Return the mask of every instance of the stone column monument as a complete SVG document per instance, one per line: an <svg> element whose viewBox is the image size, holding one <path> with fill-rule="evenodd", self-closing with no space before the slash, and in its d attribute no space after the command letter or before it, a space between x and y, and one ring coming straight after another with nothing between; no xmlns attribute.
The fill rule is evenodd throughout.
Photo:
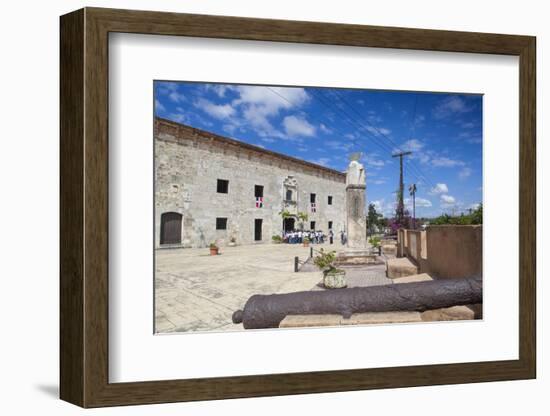
<svg viewBox="0 0 550 416"><path fill-rule="evenodd" d="M348 167L346 175L346 216L347 248L352 249L363 250L367 248L366 231L366 216L365 205L366 183L366 178L364 166L358 160L361 154L355 153L350 158L351 160Z"/></svg>
<svg viewBox="0 0 550 416"><path fill-rule="evenodd" d="M336 263L341 265L350 264L361 264L372 263L376 261L376 257L370 251L366 236L366 211L365 207L366 187L366 174L364 166L359 161L361 153L355 153L351 155L350 160L346 174L346 225L347 241L345 250L338 253Z"/></svg>

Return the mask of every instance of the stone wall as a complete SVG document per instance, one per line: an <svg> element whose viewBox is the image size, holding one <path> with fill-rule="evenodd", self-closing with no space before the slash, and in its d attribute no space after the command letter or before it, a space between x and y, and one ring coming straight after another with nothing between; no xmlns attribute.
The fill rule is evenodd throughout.
<svg viewBox="0 0 550 416"><path fill-rule="evenodd" d="M283 226L280 210L286 209L293 213L307 212L309 217L303 228L310 229L310 222L315 220L315 228L328 233L328 222L332 220L332 229L336 236L344 228L345 214L345 174L320 166L282 155L186 126L157 118L155 125L155 246L160 247L161 214L169 212L176 212L182 215L181 245L188 247L205 247L214 241L223 246L234 236L237 244L270 243L272 236L281 234ZM256 208L255 185L263 185L263 208ZM262 219L262 241L255 241L254 230L256 219ZM217 193L217 179L229 180L228 193ZM227 230L216 230L216 218L227 218ZM285 202L287 183L294 184L292 201ZM312 212L310 193L316 193L316 212ZM328 204L328 196L332 196L332 205Z"/></svg>
<svg viewBox="0 0 550 416"><path fill-rule="evenodd" d="M426 230L426 249L429 273L441 278L448 278L482 276L482 225L467 226L455 225L444 225L442 226L429 226Z"/></svg>
<svg viewBox="0 0 550 416"><path fill-rule="evenodd" d="M439 225L437 226L428 226L425 231L398 229L398 257L405 256L412 260L419 268L419 273L427 273L439 278L454 278L478 276L482 276L482 225ZM399 252L402 246L403 253Z"/></svg>

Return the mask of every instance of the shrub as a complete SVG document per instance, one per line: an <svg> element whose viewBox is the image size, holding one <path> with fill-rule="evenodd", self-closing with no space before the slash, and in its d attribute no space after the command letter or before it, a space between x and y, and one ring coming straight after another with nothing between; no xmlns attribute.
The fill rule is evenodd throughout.
<svg viewBox="0 0 550 416"><path fill-rule="evenodd" d="M326 251L322 248L321 248L318 255L314 257L313 263L321 270L327 274L338 272L341 270L335 268L334 264L333 264L336 259L336 251Z"/></svg>
<svg viewBox="0 0 550 416"><path fill-rule="evenodd" d="M381 242L381 241L380 237L376 236L372 236L374 237L370 237L368 241L373 247L377 247L380 246Z"/></svg>
<svg viewBox="0 0 550 416"><path fill-rule="evenodd" d="M282 241L282 237L279 235L273 235L272 237L272 241L275 243L281 243Z"/></svg>

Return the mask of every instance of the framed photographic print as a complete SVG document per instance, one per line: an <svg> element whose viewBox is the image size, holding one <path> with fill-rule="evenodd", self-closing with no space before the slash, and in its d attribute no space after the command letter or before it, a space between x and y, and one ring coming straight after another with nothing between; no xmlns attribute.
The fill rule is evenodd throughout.
<svg viewBox="0 0 550 416"><path fill-rule="evenodd" d="M88 8L61 17L61 398L84 407L94 407L535 378L536 373L535 294L535 109L535 37Z"/></svg>

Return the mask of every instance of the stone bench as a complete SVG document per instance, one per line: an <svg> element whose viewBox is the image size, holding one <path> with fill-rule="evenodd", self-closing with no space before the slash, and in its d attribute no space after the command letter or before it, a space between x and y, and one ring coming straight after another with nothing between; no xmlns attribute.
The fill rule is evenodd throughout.
<svg viewBox="0 0 550 416"><path fill-rule="evenodd" d="M387 262L386 274L388 278L397 278L414 275L418 275L418 267L406 257L401 257L403 258L388 259Z"/></svg>

